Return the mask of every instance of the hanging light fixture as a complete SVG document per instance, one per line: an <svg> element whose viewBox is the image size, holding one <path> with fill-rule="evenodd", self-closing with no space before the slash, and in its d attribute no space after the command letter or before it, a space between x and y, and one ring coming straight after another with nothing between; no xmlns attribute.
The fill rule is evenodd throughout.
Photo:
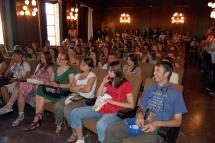
<svg viewBox="0 0 215 143"><path fill-rule="evenodd" d="M211 2L209 2L208 4L208 8L209 7L213 9L210 15L211 18L215 19L215 3Z"/></svg>
<svg viewBox="0 0 215 143"><path fill-rule="evenodd" d="M78 9L76 4L76 7L72 7L67 15L67 19L70 20L77 20L78 18Z"/></svg>
<svg viewBox="0 0 215 143"><path fill-rule="evenodd" d="M171 18L171 22L174 24L184 24L185 20L184 22L185 19L183 14L181 13L175 12Z"/></svg>
<svg viewBox="0 0 215 143"><path fill-rule="evenodd" d="M122 13L124 14L121 14L120 19L120 23L130 23L131 21L130 15L126 13Z"/></svg>
<svg viewBox="0 0 215 143"><path fill-rule="evenodd" d="M37 7L37 1L35 0L25 0L23 4L23 2L19 2L17 5L17 15L23 16L27 15L25 16L36 16L38 10Z"/></svg>

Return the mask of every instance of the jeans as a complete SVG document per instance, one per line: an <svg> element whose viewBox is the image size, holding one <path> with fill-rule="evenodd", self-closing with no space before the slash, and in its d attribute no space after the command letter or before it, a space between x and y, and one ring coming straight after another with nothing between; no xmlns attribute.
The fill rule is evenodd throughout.
<svg viewBox="0 0 215 143"><path fill-rule="evenodd" d="M92 106L87 106L89 107L82 107L74 109L71 113L71 117L70 115L71 121L71 127L74 128L82 128L82 120L85 119L96 118L100 118L96 125L97 132L98 136L98 140L101 142L103 142L105 138L105 131L108 126L115 122L120 120L120 118L115 114L117 113L109 114L105 114L97 112L93 110L92 111Z"/></svg>

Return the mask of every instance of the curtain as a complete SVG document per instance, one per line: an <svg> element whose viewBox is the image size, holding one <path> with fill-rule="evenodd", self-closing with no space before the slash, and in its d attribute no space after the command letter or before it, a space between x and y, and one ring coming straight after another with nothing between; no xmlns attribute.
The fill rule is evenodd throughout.
<svg viewBox="0 0 215 143"><path fill-rule="evenodd" d="M88 40L93 37L93 9L89 7L88 8Z"/></svg>
<svg viewBox="0 0 215 143"><path fill-rule="evenodd" d="M0 8L2 24L4 39L5 44L8 49L8 50L12 50L14 45L14 42L13 37L14 37L13 33L15 32L16 26L16 14L15 1L13 0L1 0L0 3Z"/></svg>

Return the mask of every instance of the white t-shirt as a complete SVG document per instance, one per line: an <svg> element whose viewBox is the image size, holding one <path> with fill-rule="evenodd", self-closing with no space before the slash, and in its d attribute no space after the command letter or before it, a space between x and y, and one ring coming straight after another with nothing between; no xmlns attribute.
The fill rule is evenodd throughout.
<svg viewBox="0 0 215 143"><path fill-rule="evenodd" d="M97 77L96 76L93 72L90 72L87 77L83 80L79 80L80 77L82 73L79 73L75 75L76 84L79 86L80 85L86 85L89 79L93 77ZM92 91L90 91L87 93L79 92L80 95L86 98L93 98L94 96L94 94L96 86L97 81L95 81L91 90Z"/></svg>
<svg viewBox="0 0 215 143"><path fill-rule="evenodd" d="M12 74L13 72L13 78L21 78L25 76L27 72L30 72L31 71L31 67L30 66L27 62L23 61L20 63L15 63L11 66L10 71Z"/></svg>
<svg viewBox="0 0 215 143"><path fill-rule="evenodd" d="M179 76L178 73L172 72L172 74L169 81L171 83L178 84L179 80Z"/></svg>

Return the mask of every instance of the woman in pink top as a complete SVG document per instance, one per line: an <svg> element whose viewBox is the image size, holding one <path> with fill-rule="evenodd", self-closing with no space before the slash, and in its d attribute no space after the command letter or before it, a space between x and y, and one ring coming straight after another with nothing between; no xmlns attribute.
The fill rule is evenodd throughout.
<svg viewBox="0 0 215 143"><path fill-rule="evenodd" d="M97 96L103 96L106 92L111 98L112 99L108 99L102 108L97 112L93 110L91 106L78 108L74 109L71 113L71 126L73 129L73 134L68 138L67 142L73 142L77 139L76 143L84 143L84 140L82 132L82 121L83 119L94 118L100 118L100 120L98 121L96 126L98 135L98 141L103 142L105 138L105 128L114 122L118 121L121 119L116 115L117 111L121 110L125 108L134 108L134 101L132 93L132 86L125 78L123 73L122 66L118 61L117 61L109 63L109 67L108 74L104 79L99 88L97 92Z"/></svg>

